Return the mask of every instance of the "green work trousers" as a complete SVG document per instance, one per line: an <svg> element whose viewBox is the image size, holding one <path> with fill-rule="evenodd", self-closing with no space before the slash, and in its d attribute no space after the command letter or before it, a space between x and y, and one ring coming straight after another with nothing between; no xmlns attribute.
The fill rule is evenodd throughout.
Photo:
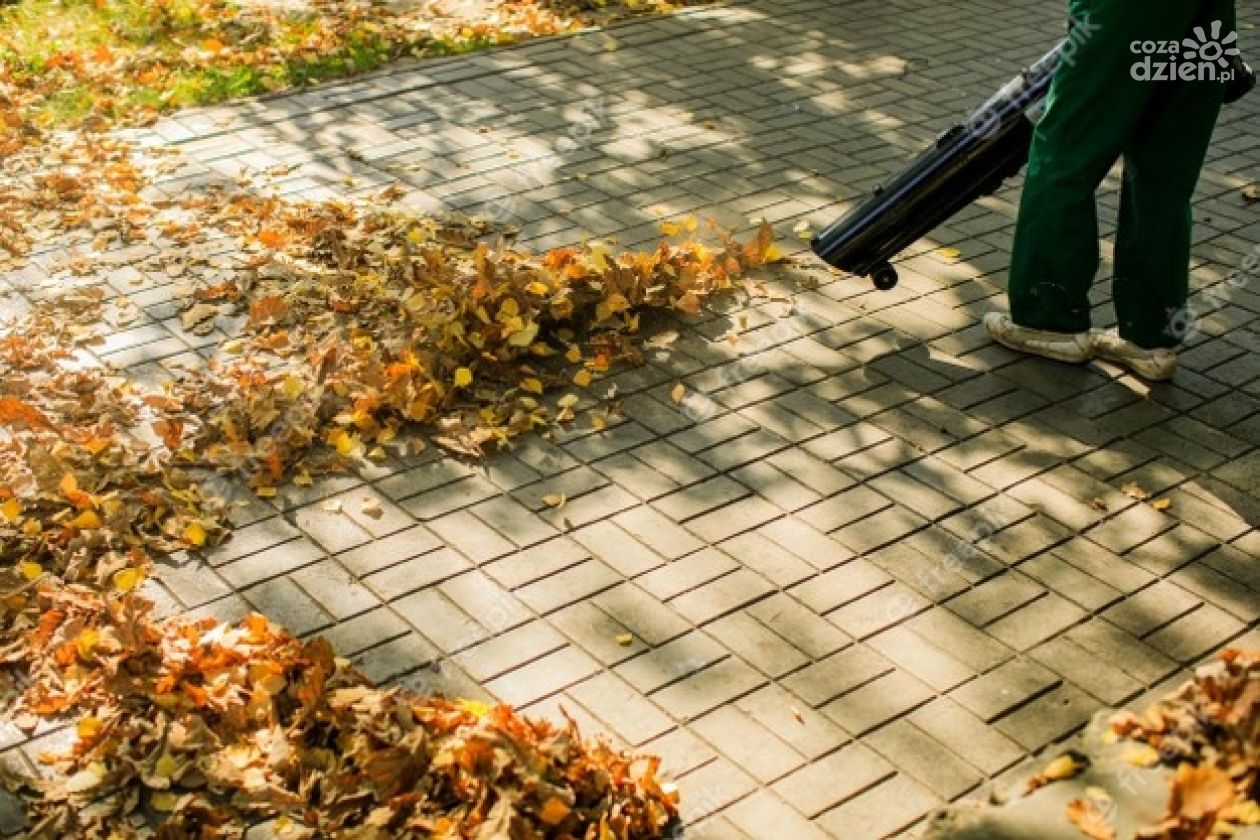
<svg viewBox="0 0 1260 840"><path fill-rule="evenodd" d="M1057 70L1044 112L1034 134L1014 242L1009 287L1012 318L1018 325L1057 332L1083 332L1091 326L1088 292L1100 265L1095 191L1120 156L1124 162L1112 292L1121 335L1143 348L1176 347L1185 331L1191 233L1190 202L1222 102L1225 87L1220 80L1162 81L1135 79L1133 66L1147 58L1134 42L1179 42L1200 26L1211 36L1213 21L1221 21L1220 39L1236 29L1234 0L1070 0L1069 14L1074 22L1074 52ZM1156 63L1177 57L1156 53L1150 57Z"/></svg>

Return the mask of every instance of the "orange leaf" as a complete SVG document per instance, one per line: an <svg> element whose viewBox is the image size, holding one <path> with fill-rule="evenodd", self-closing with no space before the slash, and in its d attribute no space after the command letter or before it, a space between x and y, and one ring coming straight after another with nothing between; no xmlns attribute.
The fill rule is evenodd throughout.
<svg viewBox="0 0 1260 840"><path fill-rule="evenodd" d="M50 424L45 415L33 406L16 397L10 395L0 396L0 423L12 425L20 423L30 428L47 428Z"/></svg>
<svg viewBox="0 0 1260 840"><path fill-rule="evenodd" d="M1172 815L1195 821L1211 817L1231 804L1234 800L1235 792L1231 778L1225 771L1210 765L1194 766L1183 762L1178 767L1173 780L1169 809Z"/></svg>
<svg viewBox="0 0 1260 840"><path fill-rule="evenodd" d="M1084 835L1094 840L1115 840L1116 836L1115 831L1108 821L1106 816L1093 801L1077 798L1068 803L1067 810L1067 817Z"/></svg>
<svg viewBox="0 0 1260 840"><path fill-rule="evenodd" d="M168 420L162 419L153 422L152 428L161 438L165 445L172 451L177 450L182 442L185 423L181 420Z"/></svg>
<svg viewBox="0 0 1260 840"><path fill-rule="evenodd" d="M76 476L72 473L66 472L59 483L59 488L64 497L79 509L86 509L94 507L94 501L91 495L79 488Z"/></svg>
<svg viewBox="0 0 1260 840"><path fill-rule="evenodd" d="M283 232L275 229L264 229L259 232L257 237L259 242L265 246L271 248L279 248L285 243L286 237Z"/></svg>

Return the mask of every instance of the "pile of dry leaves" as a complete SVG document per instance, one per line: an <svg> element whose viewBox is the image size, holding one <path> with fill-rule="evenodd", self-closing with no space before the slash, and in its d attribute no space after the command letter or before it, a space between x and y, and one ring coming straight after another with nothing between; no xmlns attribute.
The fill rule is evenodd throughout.
<svg viewBox="0 0 1260 840"><path fill-rule="evenodd" d="M1197 669L1193 680L1140 715L1121 711L1110 722L1111 738L1138 741L1147 751L1133 751L1136 763L1176 767L1164 821L1140 833L1140 837L1155 840L1194 840L1230 836L1241 825L1260 825L1260 707L1260 651L1227 650L1209 664Z"/></svg>
<svg viewBox="0 0 1260 840"><path fill-rule="evenodd" d="M42 779L7 780L33 798L31 838L239 838L251 823L272 818L283 837L409 838L626 840L657 837L676 815L676 792L657 778L657 759L632 759L601 743L581 740L576 730L524 719L505 706L447 701L373 687L334 654L324 639L302 643L256 614L237 624L154 622L150 604L134 594L111 599L78 587L40 589L40 621L24 642L35 666L25 706L34 714L73 713L77 718L75 743L68 752L43 758L49 773Z"/></svg>
<svg viewBox="0 0 1260 840"><path fill-rule="evenodd" d="M211 544L225 536L225 504L205 490L204 478L219 472L242 477L263 497L287 480L302 484L357 457L385 458L405 423L425 424L439 443L470 456L544 424L573 420L579 392L620 360L635 358L639 311L650 306L694 314L704 300L777 255L768 226L746 244L717 233L714 247L689 239L648 252L616 254L600 242L535 256L514 250L478 223L419 218L383 208L397 195L388 190L369 208L335 202L299 203L262 195L245 185L166 197L151 180L168 162L116 139L17 133L0 185L0 268L20 266L46 242L75 243L68 265L79 287L34 301L31 311L5 329L0 348L0 698L26 729L45 719L78 718L73 751L48 758L53 781L9 780L30 795L31 836L133 837L238 837L249 822L276 816L299 837L336 832L345 837L558 838L621 840L658 837L676 813L673 793L656 781L656 760L638 760L503 709L373 689L319 641L304 644L256 617L237 627L157 622L136 591L159 553ZM103 272L123 267L140 252L143 270L182 285L181 327L197 335L226 330L212 360L157 388L131 382L88 353L103 331L147 317Z"/></svg>
<svg viewBox="0 0 1260 840"><path fill-rule="evenodd" d="M1170 789L1164 815L1157 823L1137 830L1138 840L1204 840L1231 837L1245 826L1260 826L1260 650L1230 649L1197 670L1192 680L1139 715L1124 710L1112 716L1103 735L1104 745L1124 744L1121 761L1136 768L1171 767ZM1092 786L1068 803L1066 817L1089 840L1117 840L1113 819L1116 802L1102 787ZM1091 765L1089 756L1070 749L1027 781L1027 793L1048 784L1073 777ZM1129 790L1131 781L1119 776L1119 786Z"/></svg>

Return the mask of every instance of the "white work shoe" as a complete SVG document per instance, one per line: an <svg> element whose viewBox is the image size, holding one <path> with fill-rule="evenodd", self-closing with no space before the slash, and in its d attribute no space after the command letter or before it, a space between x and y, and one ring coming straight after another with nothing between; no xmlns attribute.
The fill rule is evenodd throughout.
<svg viewBox="0 0 1260 840"><path fill-rule="evenodd" d="M983 318L983 324L990 337L999 343L1013 350L1034 354L1062 362L1079 363L1090 360L1094 353L1094 345L1090 332L1074 333L1061 333L1023 327L1014 323L1008 313L990 312Z"/></svg>
<svg viewBox="0 0 1260 840"><path fill-rule="evenodd" d="M1115 330L1103 331L1094 331L1093 338L1094 352L1098 358L1113 362L1124 366L1145 379L1152 381L1161 381L1169 379L1174 375L1178 365L1177 352L1169 348L1142 348L1128 340L1121 338Z"/></svg>

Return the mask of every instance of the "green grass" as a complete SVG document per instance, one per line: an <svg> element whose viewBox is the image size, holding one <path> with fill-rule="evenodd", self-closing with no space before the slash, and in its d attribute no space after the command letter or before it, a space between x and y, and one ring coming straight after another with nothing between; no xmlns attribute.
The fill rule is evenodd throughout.
<svg viewBox="0 0 1260 840"><path fill-rule="evenodd" d="M0 10L0 78L15 83L21 93L23 116L37 124L53 127L77 126L92 118L111 123L140 122L161 112L309 85L377 68L404 56L446 55L475 51L503 42L497 33L477 33L440 40L381 19L245 14L223 0L24 0ZM315 52L302 46L309 37L320 38L326 48ZM211 43L224 45L213 58L197 49ZM271 50L256 62L250 52L263 45Z"/></svg>

